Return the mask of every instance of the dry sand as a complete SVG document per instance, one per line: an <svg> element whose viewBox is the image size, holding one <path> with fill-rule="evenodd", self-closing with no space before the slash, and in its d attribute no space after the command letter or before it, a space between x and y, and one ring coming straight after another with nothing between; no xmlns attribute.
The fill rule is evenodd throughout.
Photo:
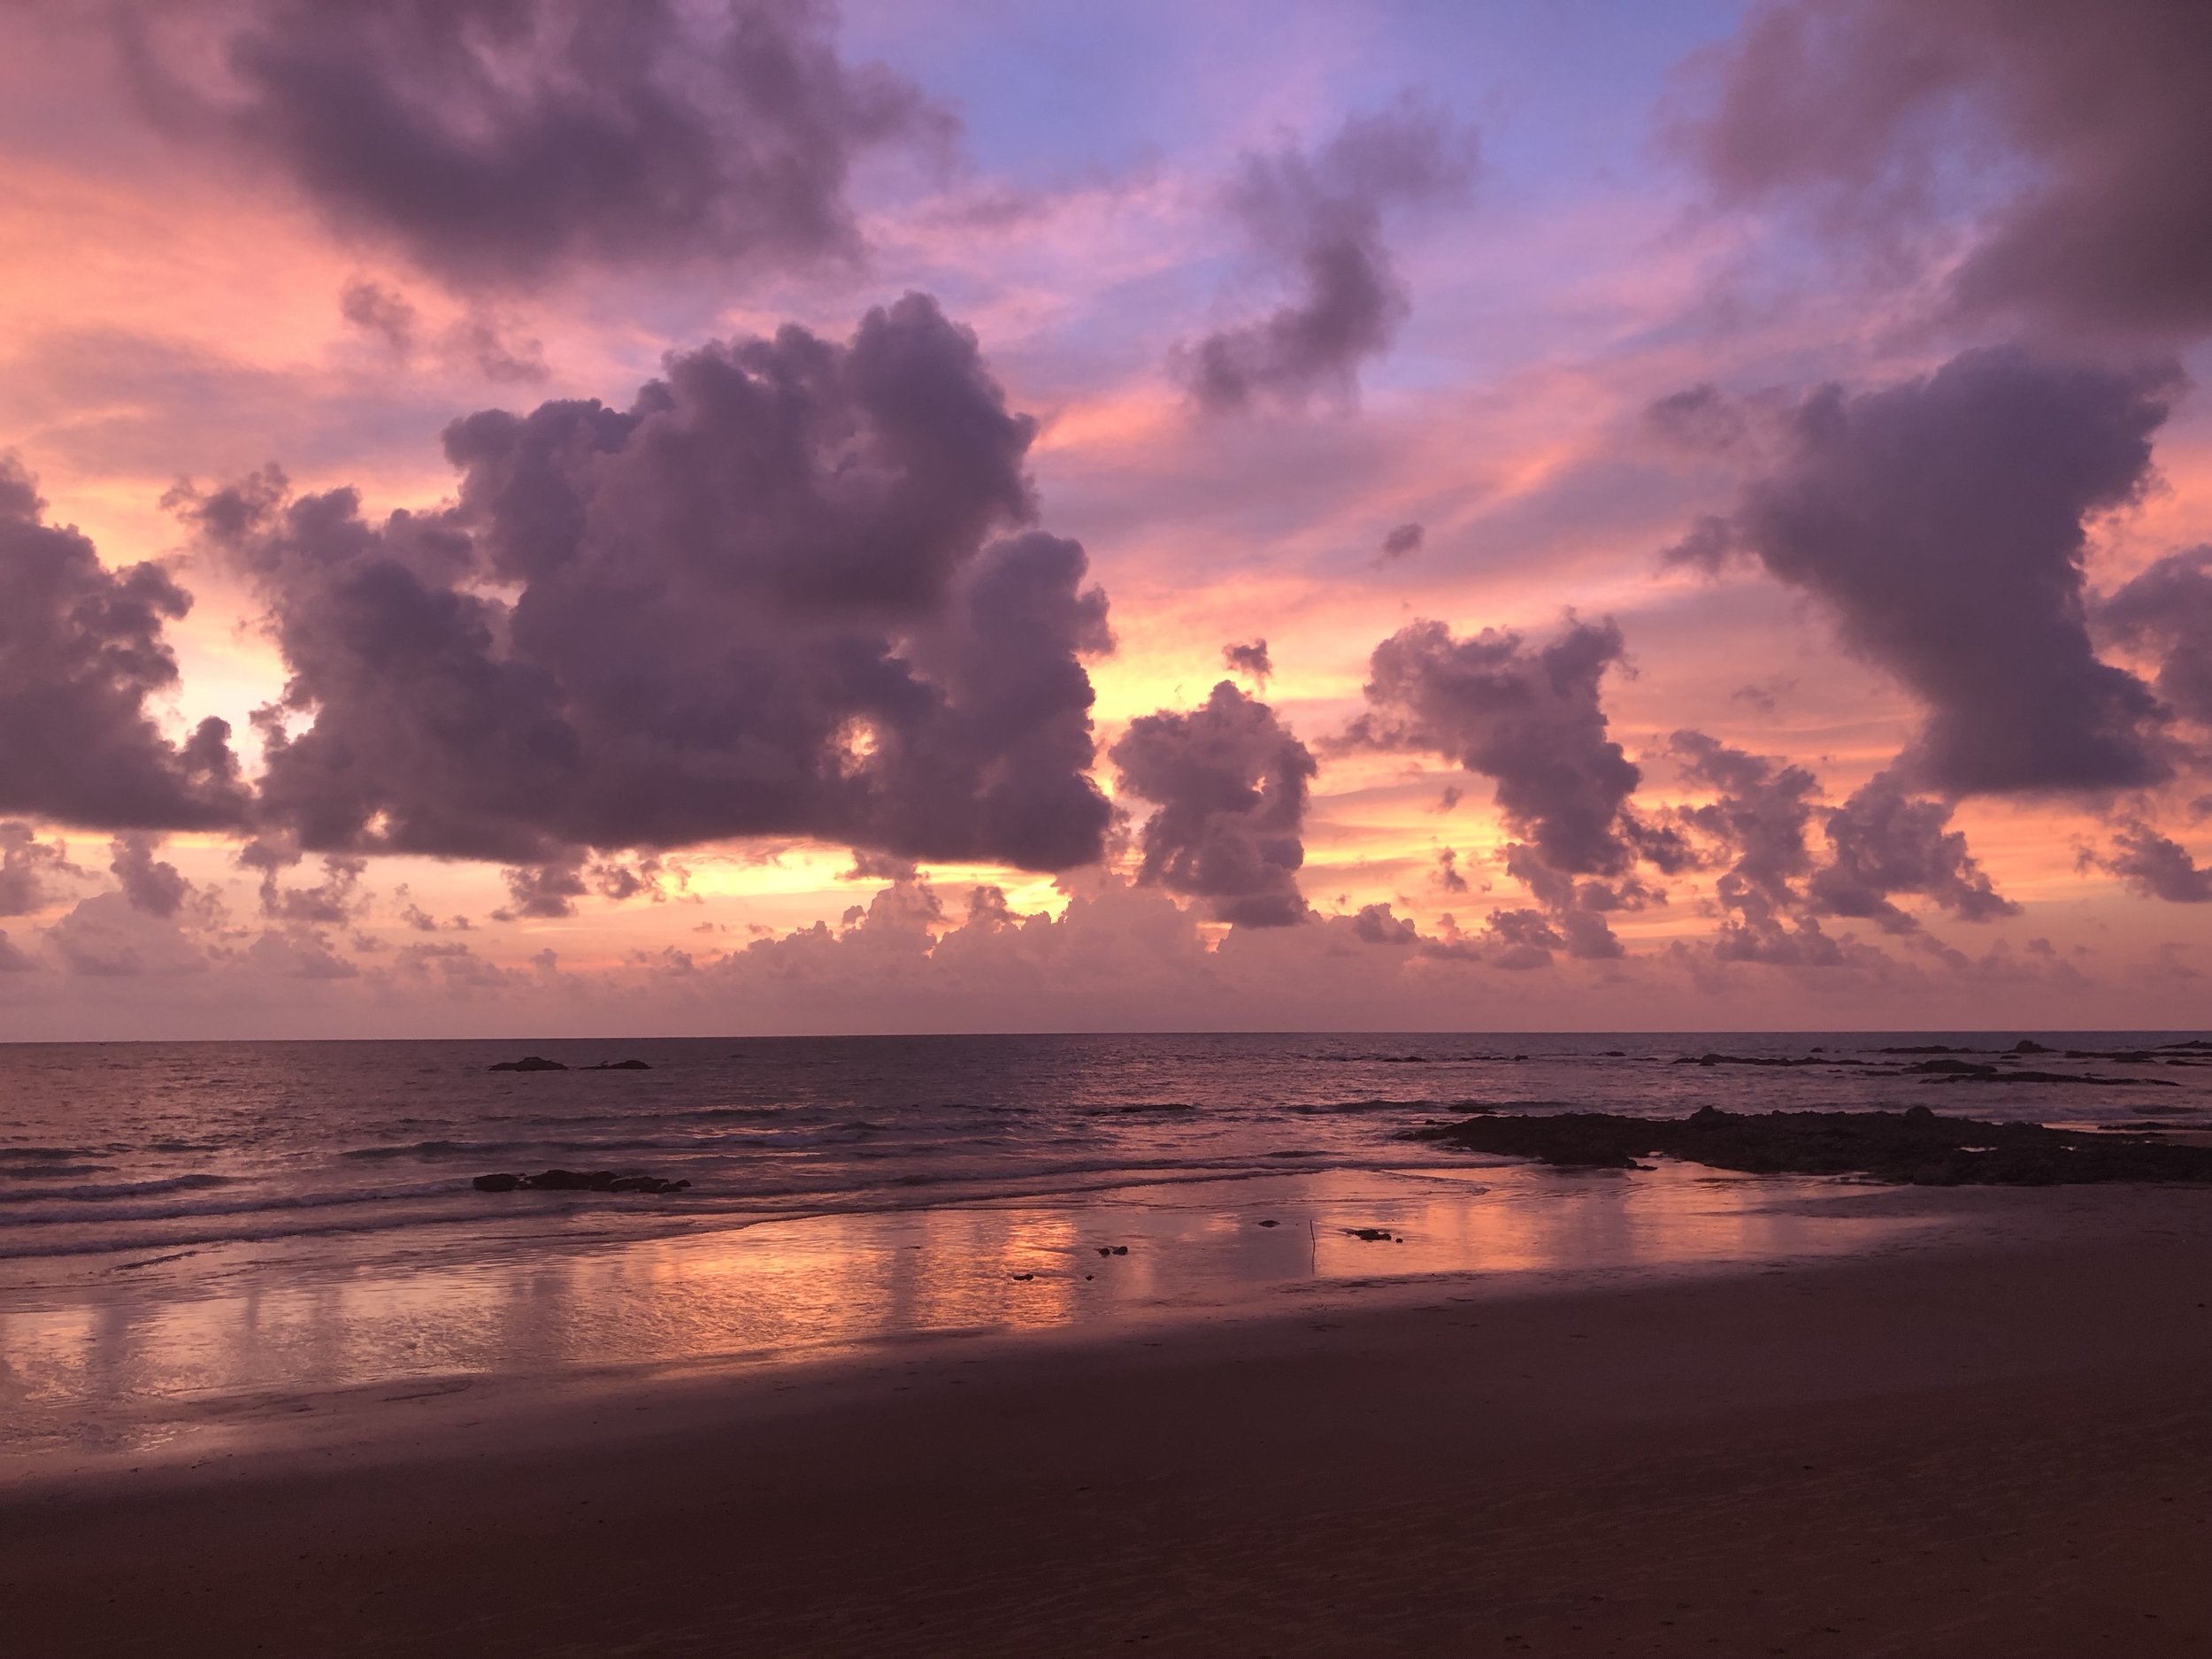
<svg viewBox="0 0 2212 1659"><path fill-rule="evenodd" d="M486 1390L376 1406L366 1438L268 1449L211 1466L93 1476L0 1492L0 1650L27 1659L68 1655L1363 1655L1487 1654L2162 1655L2212 1650L2212 1193L2120 1188L1964 1195L2007 1239L1889 1249L1875 1257L1663 1282L1493 1292L1477 1283L1432 1288L1425 1302L1133 1335L1107 1345L960 1344L842 1369L690 1380L523 1405Z"/></svg>

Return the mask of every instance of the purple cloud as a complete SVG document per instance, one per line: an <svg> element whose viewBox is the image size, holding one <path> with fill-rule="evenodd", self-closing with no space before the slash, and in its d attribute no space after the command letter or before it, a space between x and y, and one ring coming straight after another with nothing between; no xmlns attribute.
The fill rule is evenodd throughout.
<svg viewBox="0 0 2212 1659"><path fill-rule="evenodd" d="M204 829L233 826L243 819L247 801L224 720L204 719L180 746L165 736L147 704L179 681L175 658L165 637L165 624L186 615L191 600L161 568L149 562L111 572L102 565L91 542L72 527L47 526L32 480L19 466L0 456L0 812L17 812L79 826L111 829Z"/></svg>
<svg viewBox="0 0 2212 1659"><path fill-rule="evenodd" d="M1380 115L1351 118L1327 143L1310 154L1294 147L1248 157L1227 199L1232 211L1260 257L1293 273L1294 296L1261 319L1210 334L1178 352L1178 366L1201 408L1215 413L1236 412L1263 400L1295 406L1318 393L1349 395L1360 364L1386 349L1410 307L1384 236L1386 214L1392 210L1443 203L1464 195L1476 166L1476 139L1426 106L1409 100Z"/></svg>
<svg viewBox="0 0 2212 1659"><path fill-rule="evenodd" d="M2185 849L2139 819L2125 820L2116 832L2114 849L2093 860L2139 895L2172 902L2192 903L2212 902L2212 867L2197 866Z"/></svg>
<svg viewBox="0 0 2212 1659"><path fill-rule="evenodd" d="M2096 609L2096 620L2124 645L2159 652L2161 658L2155 690L2176 711L2200 725L2212 728L2212 547L2200 547L2162 557L2103 601Z"/></svg>
<svg viewBox="0 0 2212 1659"><path fill-rule="evenodd" d="M58 841L40 841L31 826L19 821L0 821L0 916L19 916L35 912L60 895L61 889L53 885L57 879L84 874L68 859L66 846Z"/></svg>
<svg viewBox="0 0 2212 1659"><path fill-rule="evenodd" d="M1793 966L1833 966L1845 961L1840 947L1820 928L1819 917L1873 920L1886 933L1916 933L1920 924L1891 900L1893 894L1918 895L1963 922L1986 922L2018 913L2018 906L2001 897L1971 855L1963 833L1949 827L1949 804L1907 794L1890 773L1878 775L1836 809L1818 807L1819 782L1808 770L1730 747L1700 732L1678 731L1670 748L1686 780L1715 791L1711 803L1679 810L1679 818L1726 862L1715 882L1715 897L1725 918L1713 949L1719 958ZM1808 832L1816 818L1824 827L1829 855L1816 860Z"/></svg>
<svg viewBox="0 0 2212 1659"><path fill-rule="evenodd" d="M1969 852L1963 833L1947 828L1951 808L1944 803L1909 796L1890 774L1885 772L1868 782L1827 818L1826 832L1832 847L1832 860L1814 874L1809 887L1809 899L1823 914L1873 919L1887 933L1911 933L1918 924L1888 900L1893 893L1917 894L1962 921L1983 922L2018 913L2019 906L2001 897Z"/></svg>
<svg viewBox="0 0 2212 1659"><path fill-rule="evenodd" d="M1923 239L1968 196L1985 205L1947 282L1953 303L1972 314L2018 313L2065 328L2187 337L2212 326L2212 169L2208 169L2203 88L2212 76L2212 12L2170 0L2108 0L2097 5L2012 4L2001 0L1792 0L1761 6L1723 64L1717 101L1687 134L1694 150L1727 200L1809 202L1829 226L1860 242Z"/></svg>
<svg viewBox="0 0 2212 1659"><path fill-rule="evenodd" d="M1386 563L1409 556L1422 548L1425 535L1425 526L1417 522L1406 522L1394 526L1383 538L1378 555L1378 562Z"/></svg>
<svg viewBox="0 0 2212 1659"><path fill-rule="evenodd" d="M1516 832L1527 835L1548 866L1570 874L1618 874L1629 869L1638 856L1625 810L1642 774L1609 736L1600 695L1603 676L1625 653L1622 633L1609 621L1596 625L1571 621L1557 640L1532 650L1512 631L1488 630L1460 641L1440 621L1412 623L1375 648L1364 694L1370 709L1353 724L1348 740L1363 748L1432 752L1495 781L1499 806Z"/></svg>
<svg viewBox="0 0 2212 1659"><path fill-rule="evenodd" d="M1225 680L1215 687L1206 704L1191 712L1164 711L1136 718L1110 750L1120 788L1158 806L1143 828L1141 881L1203 899L1214 918L1246 926L1283 926L1303 920L1309 912L1295 879L1303 858L1302 822L1316 761L1270 709Z"/></svg>
<svg viewBox="0 0 2212 1659"><path fill-rule="evenodd" d="M134 909L163 920L174 918L194 896L194 888L173 864L155 858L160 839L142 833L116 837L111 845L111 870L127 900Z"/></svg>
<svg viewBox="0 0 2212 1659"><path fill-rule="evenodd" d="M830 9L811 0L727 0L696 7L665 0L439 0L334 8L298 0L253 0L217 12L214 42L189 38L206 11L175 19L119 11L119 37L144 110L172 136L215 143L289 179L339 231L391 244L447 283L480 289L531 284L571 264L648 267L712 260L718 267L780 265L853 257L859 242L844 190L855 158L880 145L945 143L953 124L910 84L880 66L848 65L837 54ZM209 60L220 70L211 87L173 66Z"/></svg>
<svg viewBox="0 0 2212 1659"><path fill-rule="evenodd" d="M294 499L268 474L188 504L201 529L257 580L291 677L281 703L257 716L267 753L260 818L310 851L409 851L496 861L526 872L576 864L586 849L666 849L747 834L802 834L902 856L1060 869L1098 858L1110 811L1092 780L1091 687L1081 657L1111 649L1104 602L1078 544L1023 527L1034 508L1024 462L1033 423L1008 411L972 336L918 295L869 314L841 346L798 329L675 356L626 411L588 402L547 403L525 417L493 410L454 423L445 446L462 474L456 508L366 522L349 490ZM534 888L517 901L534 908L559 896Z"/></svg>
<svg viewBox="0 0 2212 1659"><path fill-rule="evenodd" d="M1784 458L1747 486L1732 515L1706 519L1671 558L1714 567L1740 551L1755 555L1772 575L1824 601L1847 648L1894 673L1927 709L1926 725L1899 765L1912 784L1946 793L2114 790L2156 783L2170 772L2161 706L2141 680L2095 656L2084 594L2085 519L2134 500L2150 477L2151 436L2165 418L2171 378L2047 364L2009 349L1965 352L1931 376L1855 396L1831 385L1806 397L1787 420Z"/></svg>
<svg viewBox="0 0 2212 1659"><path fill-rule="evenodd" d="M1263 686L1273 672L1266 640L1257 639L1247 643L1232 643L1223 648L1224 664L1233 672L1244 674Z"/></svg>

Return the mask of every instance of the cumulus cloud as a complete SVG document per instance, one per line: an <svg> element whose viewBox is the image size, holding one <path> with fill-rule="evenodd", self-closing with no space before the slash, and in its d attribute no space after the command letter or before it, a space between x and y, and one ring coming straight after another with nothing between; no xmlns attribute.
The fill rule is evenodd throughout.
<svg viewBox="0 0 2212 1659"><path fill-rule="evenodd" d="M111 868L127 901L134 909L158 918L174 918L195 897L195 889L173 864L155 858L160 838L142 833L117 837L111 845Z"/></svg>
<svg viewBox="0 0 2212 1659"><path fill-rule="evenodd" d="M2171 769L2157 698L2138 678L2098 658L2090 636L2084 589L2085 520L2134 501L2150 476L2151 436L2164 419L2172 380L2164 373L2128 374L2047 363L2007 348L1967 351L1929 376L1855 396L1831 385L1807 397L1787 419L1782 458L1747 485L1732 515L1707 520L1673 557L1713 566L1737 552L1753 553L1775 577L1821 598L1848 648L1893 673L1926 707L1927 723L1899 767L1911 784L1947 794L2124 789L2160 781Z"/></svg>
<svg viewBox="0 0 2212 1659"><path fill-rule="evenodd" d="M47 525L31 479L12 461L0 456L0 810L93 829L224 828L242 821L247 799L223 720L204 719L180 745L165 736L150 703L175 688L179 674L164 625L186 614L191 601L163 569L148 563L111 572L102 565L91 542L73 528Z"/></svg>
<svg viewBox="0 0 2212 1659"><path fill-rule="evenodd" d="M2097 620L2124 645L2156 652L2160 659L2154 687L2159 695L2177 712L2200 725L2212 727L2212 546L2172 553L2158 560L2105 599L2097 610Z"/></svg>
<svg viewBox="0 0 2212 1659"><path fill-rule="evenodd" d="M1178 367L1201 407L1217 413L1241 411L1260 401L1297 405L1317 394L1349 395L1360 364L1386 349L1410 307L1385 239L1386 217L1393 211L1447 202L1463 195L1474 175L1476 140L1425 105L1409 100L1384 114L1351 118L1328 142L1310 153L1295 147L1248 157L1227 198L1230 209L1261 259L1292 274L1293 296L1263 318L1210 334L1178 351Z"/></svg>
<svg viewBox="0 0 2212 1659"><path fill-rule="evenodd" d="M246 957L256 969L278 977L312 980L338 980L357 978L361 971L355 963L336 954L320 929L301 926L262 933L247 949Z"/></svg>
<svg viewBox="0 0 2212 1659"><path fill-rule="evenodd" d="M1246 643L1231 643L1223 649L1224 664L1233 672L1245 674L1263 687L1273 671L1266 641L1263 638Z"/></svg>
<svg viewBox="0 0 2212 1659"><path fill-rule="evenodd" d="M61 890L54 885L57 879L84 874L69 861L66 846L59 841L41 841L31 826L19 821L0 821L0 916L17 916L35 913L59 896Z"/></svg>
<svg viewBox="0 0 2212 1659"><path fill-rule="evenodd" d="M303 850L349 854L388 850L499 862L526 873L580 865L587 849L664 849L747 835L803 835L906 857L1061 869L1100 857L1110 810L1094 784L1087 657L1111 649L1105 603L1079 544L1024 527L1035 511L1024 462L1033 423L1008 411L972 336L919 295L869 314L842 345L797 329L676 355L626 411L591 402L548 402L525 416L491 410L453 423L444 442L462 477L454 507L368 521L348 489L296 498L270 472L183 503L200 530L257 582L291 677L280 702L257 716L266 754L260 821ZM532 875L517 902L540 914L565 896Z"/></svg>
<svg viewBox="0 0 2212 1659"><path fill-rule="evenodd" d="M1884 773L1867 782L1826 818L1833 857L1810 879L1809 897L1826 915L1874 919L1887 933L1911 932L1917 925L1887 896L1900 893L1918 895L1963 921L1982 922L2017 913L2019 907L1999 895L1968 849L1964 834L1948 827L1951 809L1947 803L1910 796L1892 774Z"/></svg>
<svg viewBox="0 0 2212 1659"><path fill-rule="evenodd" d="M172 919L157 917L136 907L123 891L108 891L81 900L43 932L47 943L66 973L88 978L118 979L205 972L210 965L206 951Z"/></svg>
<svg viewBox="0 0 2212 1659"><path fill-rule="evenodd" d="M1438 754L1494 781L1498 806L1509 826L1528 841L1508 849L1507 868L1544 906L1543 911L1494 911L1487 930L1514 966L1543 966L1555 949L1592 960L1617 956L1623 950L1605 918L1662 899L1632 874L1639 861L1649 860L1665 872L1685 868L1689 849L1676 831L1644 821L1630 806L1642 773L1609 736L1601 696L1603 676L1624 657L1624 640L1612 621L1589 625L1570 618L1557 639L1532 649L1517 633L1491 629L1461 641L1439 621L1416 621L1375 648L1364 691L1368 708L1346 733L1355 747Z"/></svg>
<svg viewBox="0 0 2212 1659"><path fill-rule="evenodd" d="M1488 920L1488 934L1520 952L1563 948L1571 957L1582 960L1615 960L1625 956L1625 948L1612 932L1608 918L1616 912L1638 910L1665 901L1663 894L1632 874L1613 880L1576 879L1548 863L1536 849L1517 843L1506 849L1506 871L1523 883L1542 908L1540 914L1550 937L1539 939L1526 911L1494 911Z"/></svg>
<svg viewBox="0 0 2212 1659"><path fill-rule="evenodd" d="M239 864L260 872L259 902L263 915L283 923L310 926L345 925L367 906L370 896L359 889L367 864L365 858L328 853L322 858L323 879L311 886L285 886L280 879L281 872L301 864L303 855L295 843L268 836L250 841L238 854Z"/></svg>
<svg viewBox="0 0 2212 1659"><path fill-rule="evenodd" d="M1714 879L1715 898L1724 915L1713 949L1722 960L1763 962L1786 966L1833 966L1842 960L1838 945L1809 913L1803 884L1815 864L1809 836L1820 783L1811 772L1724 744L1702 733L1686 730L1673 733L1669 748L1686 780L1714 791L1711 802L1679 810L1683 821L1719 849L1727 863Z"/></svg>
<svg viewBox="0 0 2212 1659"><path fill-rule="evenodd" d="M1821 917L1871 920L1886 933L1916 933L1920 924L1893 901L1893 895L1917 895L1962 922L1986 922L2018 913L2019 907L2001 896L1970 852L1964 833L1950 827L1950 804L1909 794L1888 772L1876 776L1837 809L1819 805L1820 782L1809 770L1729 746L1697 731L1678 731L1670 749L1686 780L1713 791L1711 801L1678 810L1680 818L1725 864L1715 881L1715 896L1724 918L1713 948L1718 958L1793 966L1834 966L1847 957L1819 925ZM1826 857L1816 857L1809 831L1817 820L1828 843Z"/></svg>
<svg viewBox="0 0 2212 1659"><path fill-rule="evenodd" d="M1295 879L1303 859L1302 823L1316 760L1270 709L1225 680L1217 684L1206 703L1192 712L1164 711L1136 718L1110 750L1119 787L1158 806L1143 827L1141 880L1202 899L1214 918L1246 926L1283 926L1304 919L1308 910Z"/></svg>
<svg viewBox="0 0 2212 1659"><path fill-rule="evenodd" d="M557 918L574 914L576 901L588 895L590 889L585 880L580 860L570 860L534 866L505 869L502 873L511 896L511 902L492 912L494 920L510 921L520 918Z"/></svg>
<svg viewBox="0 0 2212 1659"><path fill-rule="evenodd" d="M1465 640L1455 639L1446 624L1424 620L1411 624L1375 648L1364 691L1369 708L1349 729L1352 743L1378 749L1432 752L1494 780L1499 807L1513 830L1528 837L1547 865L1569 874L1617 874L1629 869L1638 855L1627 805L1642 775L1609 733L1600 694L1604 675L1625 654L1623 635L1610 620L1594 625L1571 620L1556 640L1532 649L1513 631L1489 629Z"/></svg>
<svg viewBox="0 0 2212 1659"><path fill-rule="evenodd" d="M298 0L248 0L225 8L117 9L119 36L144 109L172 136L215 144L289 180L341 233L392 246L445 282L476 289L526 285L571 265L651 268L711 259L718 270L850 257L859 244L845 188L856 159L886 144L942 146L951 121L889 70L841 60L828 6L810 0L401 0L401 4L334 7Z"/></svg>
<svg viewBox="0 0 2212 1659"><path fill-rule="evenodd" d="M1721 64L1717 99L1690 131L1692 144L1725 198L1740 202L1807 201L1827 223L1855 238L1910 239L1969 199L1985 208L1946 280L1953 303L1971 314L2022 316L2063 329L2185 337L2212 327L2212 135L2202 90L2212 75L2212 12L2171 0L2108 0L2093 6L2041 0L1791 0L1761 6ZM1955 157L1966 176L1943 171L1944 157Z"/></svg>
<svg viewBox="0 0 2212 1659"><path fill-rule="evenodd" d="M1382 946L1413 946L1420 941L1419 930L1411 920L1394 917L1392 905L1386 902L1363 906L1353 918L1354 936L1365 943Z"/></svg>
<svg viewBox="0 0 2212 1659"><path fill-rule="evenodd" d="M2124 819L2116 831L2114 847L2093 861L2121 879L2130 889L2147 897L2181 903L2212 902L2212 867L2196 865L2187 849L2139 819Z"/></svg>

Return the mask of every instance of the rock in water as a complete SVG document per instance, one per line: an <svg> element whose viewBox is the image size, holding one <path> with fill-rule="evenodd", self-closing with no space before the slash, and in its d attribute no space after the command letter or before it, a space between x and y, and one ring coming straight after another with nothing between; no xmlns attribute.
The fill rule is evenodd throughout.
<svg viewBox="0 0 2212 1659"><path fill-rule="evenodd" d="M1707 1165L1755 1173L1856 1174L1921 1185L2044 1185L2118 1180L2212 1182L2212 1148L2162 1144L2138 1133L2055 1129L2039 1125L1952 1118L1917 1105L1906 1111L1786 1111L1740 1115L1708 1106L1682 1119L1644 1119L1602 1113L1493 1114L1410 1133L1411 1139L1440 1141L1478 1151L1527 1157L1565 1167L1635 1168L1639 1158L1660 1153Z"/></svg>
<svg viewBox="0 0 2212 1659"><path fill-rule="evenodd" d="M483 1192L501 1193L517 1190L522 1184L521 1178L511 1173L488 1173L474 1178L472 1185L476 1190Z"/></svg>
<svg viewBox="0 0 2212 1659"><path fill-rule="evenodd" d="M641 1060L632 1058L615 1062L604 1062L583 1069L594 1071L640 1071L652 1069L649 1064Z"/></svg>
<svg viewBox="0 0 2212 1659"><path fill-rule="evenodd" d="M494 1071L505 1071L529 1072L569 1070L565 1064L530 1055L519 1060L493 1064L488 1069Z"/></svg>

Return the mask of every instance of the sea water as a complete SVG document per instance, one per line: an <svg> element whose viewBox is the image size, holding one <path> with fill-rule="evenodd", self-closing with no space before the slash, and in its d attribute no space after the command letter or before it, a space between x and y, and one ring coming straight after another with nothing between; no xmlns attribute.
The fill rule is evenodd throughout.
<svg viewBox="0 0 2212 1659"><path fill-rule="evenodd" d="M1573 1176L1444 1150L1408 1133L1482 1108L1640 1113L1931 1106L1948 1113L2069 1124L2212 1125L2212 1054L2176 1048L2190 1033L2009 1033L1595 1035L1129 1035L0 1046L0 1450L151 1445L209 1413L337 1392L635 1366L787 1362L930 1334L1041 1330L1248 1312L1332 1287L1760 1260L1859 1248L1901 1223L1852 1182L1748 1179L1672 1164L1639 1173ZM644 1173L691 1185L668 1195L477 1190L474 1176L554 1169ZM493 1071L526 1053L563 1063L565 1071ZM1934 1059L1994 1068L1990 1077L1917 1070Z"/></svg>

